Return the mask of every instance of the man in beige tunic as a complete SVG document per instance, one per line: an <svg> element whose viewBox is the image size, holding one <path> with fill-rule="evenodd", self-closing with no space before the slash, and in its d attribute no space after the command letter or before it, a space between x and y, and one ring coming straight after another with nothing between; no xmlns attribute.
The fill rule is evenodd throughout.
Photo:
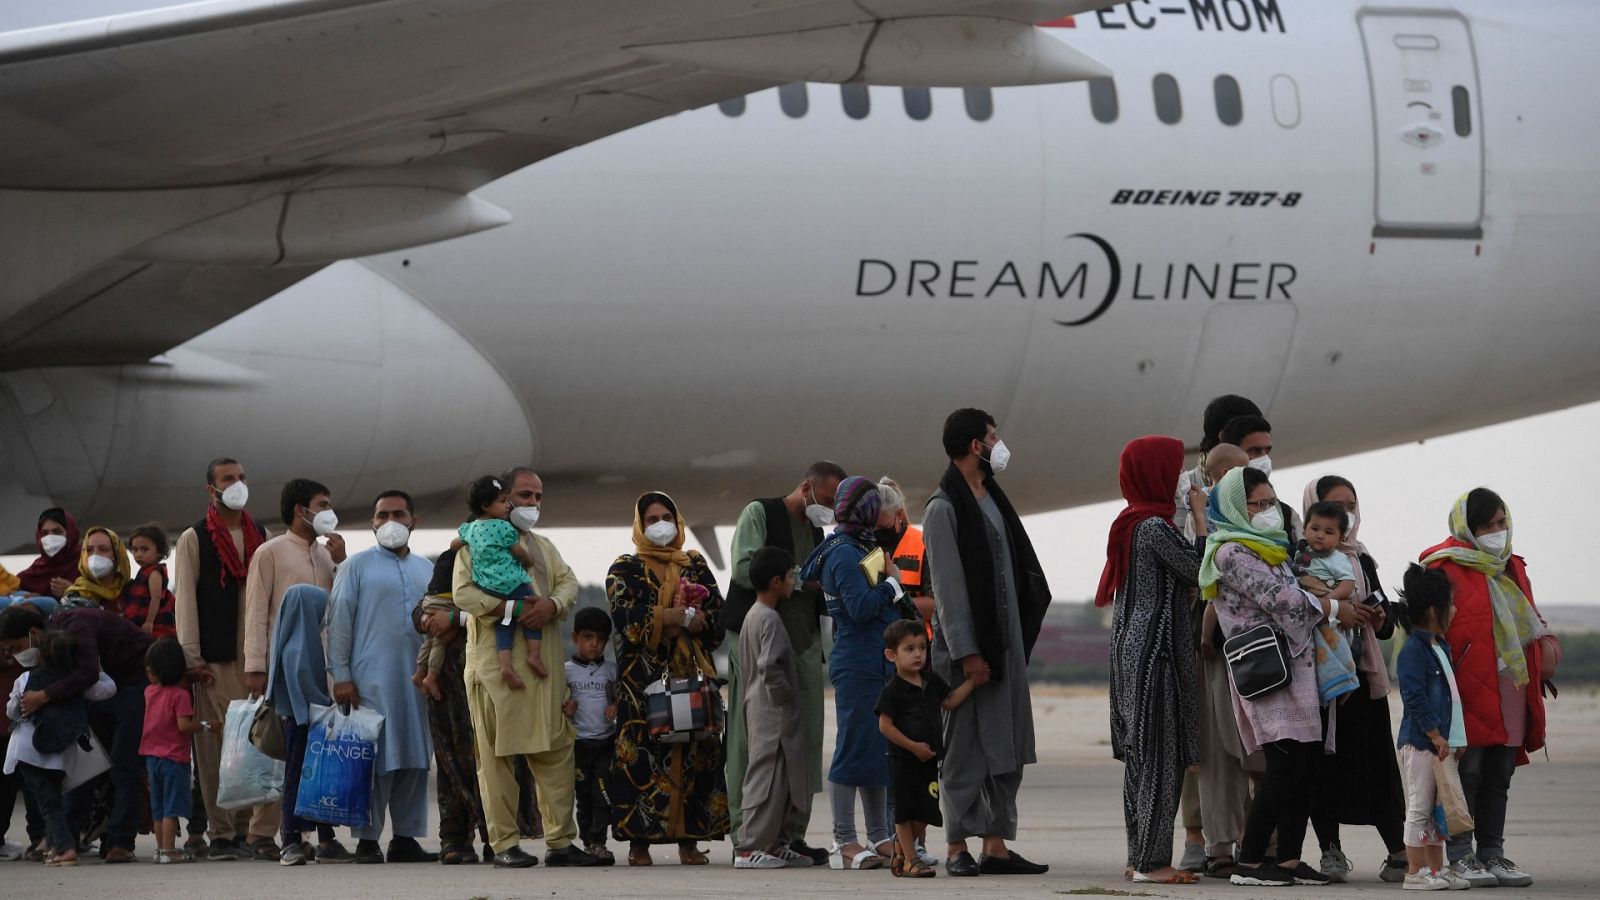
<svg viewBox="0 0 1600 900"><path fill-rule="evenodd" d="M579 582L550 541L528 530L537 518L525 511L537 509L542 499L542 482L532 470L518 467L500 478L510 488L513 510L511 521L524 530L519 543L533 562L527 569L534 596L515 617L507 602L481 591L473 582L470 550L463 546L457 553L453 573L453 603L468 615L465 681L479 764L479 787L495 867L523 868L535 865L538 859L522 850L515 808L521 792L514 771L515 758L523 755L535 781L547 848L545 863L552 866L595 866L602 861L572 844L577 832L574 810L574 727L562 711L567 695L562 640L544 639L540 651L548 677L537 677L528 666L522 628L515 630L511 661L525 688L515 691L503 681L493 625L515 619L525 628L552 628L575 611Z"/></svg>
<svg viewBox="0 0 1600 900"><path fill-rule="evenodd" d="M745 675L741 699L747 736L748 760L741 791L742 818L736 846L735 868L757 869L812 865L811 857L791 851L784 839L785 822L808 820L811 796L806 769L806 735L797 701L798 679L795 654L786 626L775 608L793 595L794 563L792 555L779 547L767 547L755 552L748 571L757 596L744 621L738 648L740 671Z"/></svg>

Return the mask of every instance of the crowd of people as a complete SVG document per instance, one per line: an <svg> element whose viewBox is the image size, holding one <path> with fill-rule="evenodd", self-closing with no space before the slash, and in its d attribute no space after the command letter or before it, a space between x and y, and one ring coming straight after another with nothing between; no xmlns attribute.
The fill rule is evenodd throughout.
<svg viewBox="0 0 1600 900"><path fill-rule="evenodd" d="M668 493L645 492L632 507L632 546L605 574L606 608L577 608L579 581L538 525L544 482L521 466L472 482L457 540L433 562L410 550L416 510L405 490L385 490L370 505L375 548L348 555L328 487L303 478L282 487L276 536L253 519L244 465L224 456L205 468L205 513L170 546L161 527L83 531L62 508L38 516L38 560L15 576L0 570L0 685L9 696L0 829L22 794L29 841L3 853L65 867L93 847L106 863L134 862L137 834L155 834L155 862L277 860L281 865L428 862L533 867L523 839L543 838L546 866L614 865L609 841L625 843L628 866L654 865L653 846L673 847L681 865L707 865L707 843L731 840L734 868L886 869L899 877L1037 875L1049 870L1014 851L1023 769L1037 760L1027 665L1052 596L1031 539L996 478L1011 457L989 413L962 408L943 424L947 468L915 529L901 487L818 461L784 494L750 501L735 525L726 595L702 554L685 548L686 517ZM1379 876L1423 889L1532 882L1504 853L1504 820L1512 771L1543 743L1543 693L1559 650L1537 613L1503 500L1482 487L1464 495L1450 516L1451 534L1405 576L1405 601L1390 601L1364 544L1355 485L1334 474L1310 483L1298 511L1281 500L1270 479L1271 427L1248 399L1225 395L1207 407L1199 461L1186 470L1184 443L1168 436L1135 439L1123 450L1119 478L1128 505L1112 526L1096 604L1111 607L1110 691L1112 753L1125 764L1126 879L1180 885L1213 875L1243 885L1323 884L1352 874L1339 842L1341 825L1374 825L1389 851ZM295 801L318 707L380 714L369 821L351 828L354 850ZM265 698L287 756L279 799L243 808L218 802L228 708L243 698ZM1265 627L1281 657L1281 683L1241 691L1228 640ZM1436 824L1433 759L1454 759L1475 827L1446 836ZM1396 672L1405 714L1397 742L1389 721L1390 672L1381 645L1399 621L1410 632ZM833 838L826 849L805 842L815 795L827 793ZM87 734L105 748L110 771L78 782ZM435 769L439 852L425 850L429 768ZM837 727L828 770L822 770L825 687L831 686ZM1309 823L1323 852L1317 869L1302 860ZM1174 830L1181 817L1185 850L1174 865ZM945 845L929 847L928 826L943 827Z"/></svg>
<svg viewBox="0 0 1600 900"><path fill-rule="evenodd" d="M1194 884L1203 875L1229 879L1235 885L1279 887L1347 881L1353 865L1341 848L1341 825L1373 826L1389 852L1377 871L1382 880L1420 891L1530 885L1533 877L1506 856L1504 825L1513 770L1544 745L1545 704L1560 648L1537 610L1522 558L1512 552L1510 513L1500 496L1481 486L1462 495L1448 515L1449 538L1421 552L1403 577L1404 591L1391 599L1379 581L1377 564L1357 536L1363 524L1355 484L1335 474L1308 483L1297 510L1271 484L1272 428L1249 399L1226 394L1208 405L1197 466L1184 470L1184 445L1172 437L1146 437L1130 442L1121 453L1120 484L1127 505L1112 526L1097 604L1114 606L1110 663L1112 747L1125 766L1126 878L1139 882ZM1391 679L1381 644L1398 623L1409 632L1394 669L1404 712L1397 740L1390 719ZM1456 776L1471 823L1446 830L1436 814ZM1304 860L1308 824L1322 852L1316 868ZM1180 816L1185 833L1183 856L1173 865L1175 822ZM1436 785L1434 759L1451 773Z"/></svg>

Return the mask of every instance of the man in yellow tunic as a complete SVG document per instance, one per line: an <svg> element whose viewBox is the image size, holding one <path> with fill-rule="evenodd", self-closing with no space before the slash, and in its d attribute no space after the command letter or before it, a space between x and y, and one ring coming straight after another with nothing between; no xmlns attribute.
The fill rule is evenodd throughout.
<svg viewBox="0 0 1600 900"><path fill-rule="evenodd" d="M521 850L515 803L520 793L514 773L515 757L523 755L535 780L547 847L545 863L552 866L593 866L602 861L572 844L577 832L574 811L574 727L562 711L567 695L562 640L544 640L541 654L549 677L536 677L527 665L522 629L516 629L511 657L525 688L512 690L502 678L493 625L515 619L525 627L550 629L574 612L580 584L551 542L531 531L542 496L542 482L532 470L518 467L501 477L511 490L514 521L524 532L519 542L534 562L528 569L535 598L512 605L480 590L472 581L470 551L463 546L457 553L453 575L453 603L468 615L465 681L479 764L478 780L495 867L521 868L536 865L537 858Z"/></svg>

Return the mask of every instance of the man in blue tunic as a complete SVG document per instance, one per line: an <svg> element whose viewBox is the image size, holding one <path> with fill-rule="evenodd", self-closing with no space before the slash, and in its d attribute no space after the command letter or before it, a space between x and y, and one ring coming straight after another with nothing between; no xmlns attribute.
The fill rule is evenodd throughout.
<svg viewBox="0 0 1600 900"><path fill-rule="evenodd" d="M335 702L370 708L384 716L373 788L371 821L366 827L352 829L359 842L355 856L356 863L383 863L386 857L378 848L386 813L393 818L393 833L387 852L388 862L437 862L437 854L424 851L415 839L426 833L428 768L433 754L424 697L411 683L422 638L412 627L412 611L424 596L432 573L431 563L408 548L414 518L412 498L403 491L389 490L376 497L372 522L379 546L352 556L340 567L332 587L328 617L328 662Z"/></svg>

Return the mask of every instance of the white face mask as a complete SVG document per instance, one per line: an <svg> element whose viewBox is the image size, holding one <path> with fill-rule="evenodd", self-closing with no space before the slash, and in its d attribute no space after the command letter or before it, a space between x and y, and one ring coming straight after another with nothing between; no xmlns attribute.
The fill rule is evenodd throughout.
<svg viewBox="0 0 1600 900"><path fill-rule="evenodd" d="M653 523L644 529L645 537L658 547L666 547L675 540L679 532L678 525L674 522L664 520Z"/></svg>
<svg viewBox="0 0 1600 900"><path fill-rule="evenodd" d="M989 463L991 472L998 474L1006 469L1011 457L1011 453L1003 440L997 440L995 444L990 450Z"/></svg>
<svg viewBox="0 0 1600 900"><path fill-rule="evenodd" d="M1249 468L1255 469L1270 477L1272 470L1272 462L1269 455L1264 455L1249 460L1247 464Z"/></svg>
<svg viewBox="0 0 1600 900"><path fill-rule="evenodd" d="M822 505L816 501L814 493L808 488L809 502L805 509L805 514L811 525L817 528L827 528L832 526L835 522L834 512L830 507Z"/></svg>
<svg viewBox="0 0 1600 900"><path fill-rule="evenodd" d="M111 558L100 556L89 556L86 563L89 574L96 579L101 579L112 573L116 567L115 563Z"/></svg>
<svg viewBox="0 0 1600 900"><path fill-rule="evenodd" d="M320 537L325 537L333 533L338 528L338 519L333 509L325 509L312 516L311 523L315 534Z"/></svg>
<svg viewBox="0 0 1600 900"><path fill-rule="evenodd" d="M1345 515L1346 519L1346 537L1353 536L1359 524L1359 515L1353 511L1346 511Z"/></svg>
<svg viewBox="0 0 1600 900"><path fill-rule="evenodd" d="M385 523L377 528L375 533L378 544L384 548L392 551L396 551L406 546L409 539L410 529L402 523L391 521Z"/></svg>
<svg viewBox="0 0 1600 900"><path fill-rule="evenodd" d="M1476 536L1476 542L1479 548L1490 554L1497 556L1505 554L1509 544L1509 531L1504 530Z"/></svg>
<svg viewBox="0 0 1600 900"><path fill-rule="evenodd" d="M248 502L249 494L247 485L240 481L232 484L221 492L220 499L223 505L232 511L242 511Z"/></svg>
<svg viewBox="0 0 1600 900"><path fill-rule="evenodd" d="M69 541L65 536L61 535L50 534L41 537L40 542L41 547L46 556L53 557L63 550Z"/></svg>
<svg viewBox="0 0 1600 900"><path fill-rule="evenodd" d="M522 506L511 508L509 515L509 520L517 528L524 531L531 531L537 524L540 517L540 506Z"/></svg>
<svg viewBox="0 0 1600 900"><path fill-rule="evenodd" d="M40 650L34 646L27 649L13 654L13 658L21 667L30 669L39 665L40 661Z"/></svg>
<svg viewBox="0 0 1600 900"><path fill-rule="evenodd" d="M1263 532L1282 531L1284 522L1282 512L1279 506L1274 506L1252 517L1251 523L1254 528Z"/></svg>

